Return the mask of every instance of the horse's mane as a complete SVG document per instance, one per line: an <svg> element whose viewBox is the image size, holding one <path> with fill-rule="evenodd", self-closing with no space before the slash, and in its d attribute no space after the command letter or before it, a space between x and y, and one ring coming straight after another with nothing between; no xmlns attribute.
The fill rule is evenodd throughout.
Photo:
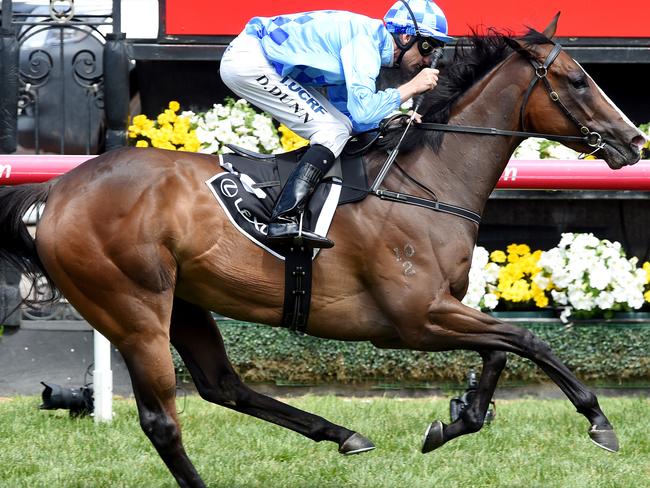
<svg viewBox="0 0 650 488"><path fill-rule="evenodd" d="M482 35L473 30L471 36L458 40L451 60L441 67L438 86L426 96L422 106L429 107L422 118L423 122L447 123L453 106L466 91L512 53L512 37L489 28L488 35ZM439 150L443 136L443 132L409 130L400 148L400 152L407 152L425 144L435 151ZM548 44L553 42L543 34L533 29L529 29L525 36L516 38L521 42L528 45ZM382 143L383 147L393 147L401 135L403 128L387 133Z"/></svg>

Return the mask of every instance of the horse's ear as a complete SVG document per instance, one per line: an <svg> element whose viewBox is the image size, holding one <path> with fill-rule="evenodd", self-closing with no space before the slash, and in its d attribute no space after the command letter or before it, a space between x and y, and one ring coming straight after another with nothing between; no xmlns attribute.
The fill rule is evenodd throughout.
<svg viewBox="0 0 650 488"><path fill-rule="evenodd" d="M554 18L551 21L548 26L544 29L543 33L548 39L552 39L555 35L557 27L558 20L561 13L562 12L558 11Z"/></svg>

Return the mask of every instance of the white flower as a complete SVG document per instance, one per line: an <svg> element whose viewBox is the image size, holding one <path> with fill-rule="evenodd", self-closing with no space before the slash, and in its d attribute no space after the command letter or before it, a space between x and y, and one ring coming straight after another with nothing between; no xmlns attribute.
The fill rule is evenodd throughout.
<svg viewBox="0 0 650 488"><path fill-rule="evenodd" d="M537 273L534 277L533 275L532 281L542 290L546 290L549 285L551 281L549 277L545 276L541 273Z"/></svg>
<svg viewBox="0 0 650 488"><path fill-rule="evenodd" d="M514 159L526 159L524 160L539 159L540 157L540 144L541 140L533 138L528 138L521 143L517 148L514 153L512 157Z"/></svg>
<svg viewBox="0 0 650 488"><path fill-rule="evenodd" d="M280 139L270 116L258 113L243 99L237 100L227 99L225 104L214 104L210 110L204 113L186 112L190 118L190 122L196 127L196 135L201 144L200 153L215 154L233 152L224 145L233 144L258 152L269 153L281 152Z"/></svg>
<svg viewBox="0 0 650 488"><path fill-rule="evenodd" d="M550 279L554 286L551 295L555 303L586 311L617 309L637 309L643 305L644 271L637 267L637 258L627 259L620 243L599 239L592 234L577 234L567 233L562 235L558 246L542 254L538 265L542 268L541 276ZM537 283L541 287L540 277L536 277Z"/></svg>
<svg viewBox="0 0 650 488"><path fill-rule="evenodd" d="M562 292L557 291L555 290L551 290L551 295L553 299L553 301L559 304L564 305L568 305L568 298L566 293L562 291Z"/></svg>
<svg viewBox="0 0 650 488"><path fill-rule="evenodd" d="M569 160L578 158L579 154L575 151L565 146L558 143L556 143L547 148L548 154L548 158L552 159Z"/></svg>
<svg viewBox="0 0 650 488"><path fill-rule="evenodd" d="M495 294L491 293L486 293L483 300L484 302L485 308L492 310L493 309L498 305L498 298Z"/></svg>
<svg viewBox="0 0 650 488"><path fill-rule="evenodd" d="M568 319L572 312L572 311L571 307L565 307L562 311L560 315L560 318L561 322L566 323L568 322Z"/></svg>
<svg viewBox="0 0 650 488"><path fill-rule="evenodd" d="M607 293L601 293L596 296L595 301L598 308L602 310L606 310L611 309L615 302L614 298L611 294Z"/></svg>
<svg viewBox="0 0 650 488"><path fill-rule="evenodd" d="M469 283L468 290L461 303L476 309L494 309L498 303L498 298L494 294L490 292L490 283L495 283L496 279L493 268L488 264L489 258L489 254L485 248L476 245L472 257L472 262L469 274ZM498 265L496 273L498 275Z"/></svg>
<svg viewBox="0 0 650 488"><path fill-rule="evenodd" d="M598 290L603 290L610 284L611 280L611 274L606 266L602 262L597 264L591 268L588 274L589 285L594 288Z"/></svg>
<svg viewBox="0 0 650 488"><path fill-rule="evenodd" d="M498 279L500 268L498 264L493 262L489 262L484 268L483 272L486 282L492 284L496 284Z"/></svg>

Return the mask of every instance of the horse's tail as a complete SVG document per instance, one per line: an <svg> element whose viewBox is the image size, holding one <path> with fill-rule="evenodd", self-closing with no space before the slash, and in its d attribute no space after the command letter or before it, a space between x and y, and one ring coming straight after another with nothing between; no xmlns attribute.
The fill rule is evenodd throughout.
<svg viewBox="0 0 650 488"><path fill-rule="evenodd" d="M43 265L37 253L35 241L30 234L23 220L24 215L37 204L44 204L47 200L53 186L51 182L42 183L0 187L0 260L5 260L12 264L31 281L33 288L41 277L45 278L48 290L44 295L53 299L58 297L58 292Z"/></svg>

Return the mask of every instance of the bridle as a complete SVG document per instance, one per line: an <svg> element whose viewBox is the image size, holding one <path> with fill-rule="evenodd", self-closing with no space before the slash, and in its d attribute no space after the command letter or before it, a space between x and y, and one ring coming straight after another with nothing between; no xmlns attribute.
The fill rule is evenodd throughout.
<svg viewBox="0 0 650 488"><path fill-rule="evenodd" d="M523 102L520 111L520 123L522 128L525 132L525 112L529 98L538 81L542 80L551 100L557 104L564 113L573 123L577 125L580 131L583 135L587 144L591 147L596 148L596 151L603 147L603 141L601 136L598 132L592 131L585 125L581 123L562 101L557 92L553 88L548 78L548 70L559 54L562 50L562 46L556 42L543 64L532 58L526 58L533 65L535 76L531 81L525 94Z"/></svg>
<svg viewBox="0 0 650 488"><path fill-rule="evenodd" d="M520 121L521 131L517 131L485 127L454 125L439 123L420 123L414 126L421 130L432 130L444 132L452 132L478 134L497 136L535 137L561 142L577 142L584 143L593 148L592 154L603 148L605 144L602 137L598 132L590 130L586 125L581 123L561 100L558 93L553 88L547 76L549 69L562 50L561 44L555 43L544 62L540 63L528 55L518 51L532 66L534 70L534 76L526 90L520 111ZM579 129L582 136L557 135L531 132L525 131L525 115L528 102L534 88L541 79L550 99L558 105L563 112ZM407 194L378 189L380 183L392 164L389 158L381 169L380 174L371 187L369 193L386 200L423 207L439 212L451 214L479 224L481 220L481 215L468 209L438 201L433 191L411 178L415 183L429 193L434 196L434 200L426 199ZM397 149L410 125L409 123L399 141Z"/></svg>
<svg viewBox="0 0 650 488"><path fill-rule="evenodd" d="M562 50L562 46L554 42L554 46L542 64L536 60L524 54L520 53L532 66L534 71L534 76L526 90L520 112L520 121L521 131L516 131L484 127L453 125L438 123L421 123L414 126L421 130L433 130L445 132L473 133L475 134L543 138L559 142L577 142L586 144L595 149L589 154L593 154L604 147L604 142L602 137L598 132L590 130L586 125L581 123L562 101L559 96L558 92L554 90L547 76L549 69ZM541 79L550 99L558 105L563 112L579 129L583 136L570 136L530 132L525 130L525 115L528 102L534 88Z"/></svg>

